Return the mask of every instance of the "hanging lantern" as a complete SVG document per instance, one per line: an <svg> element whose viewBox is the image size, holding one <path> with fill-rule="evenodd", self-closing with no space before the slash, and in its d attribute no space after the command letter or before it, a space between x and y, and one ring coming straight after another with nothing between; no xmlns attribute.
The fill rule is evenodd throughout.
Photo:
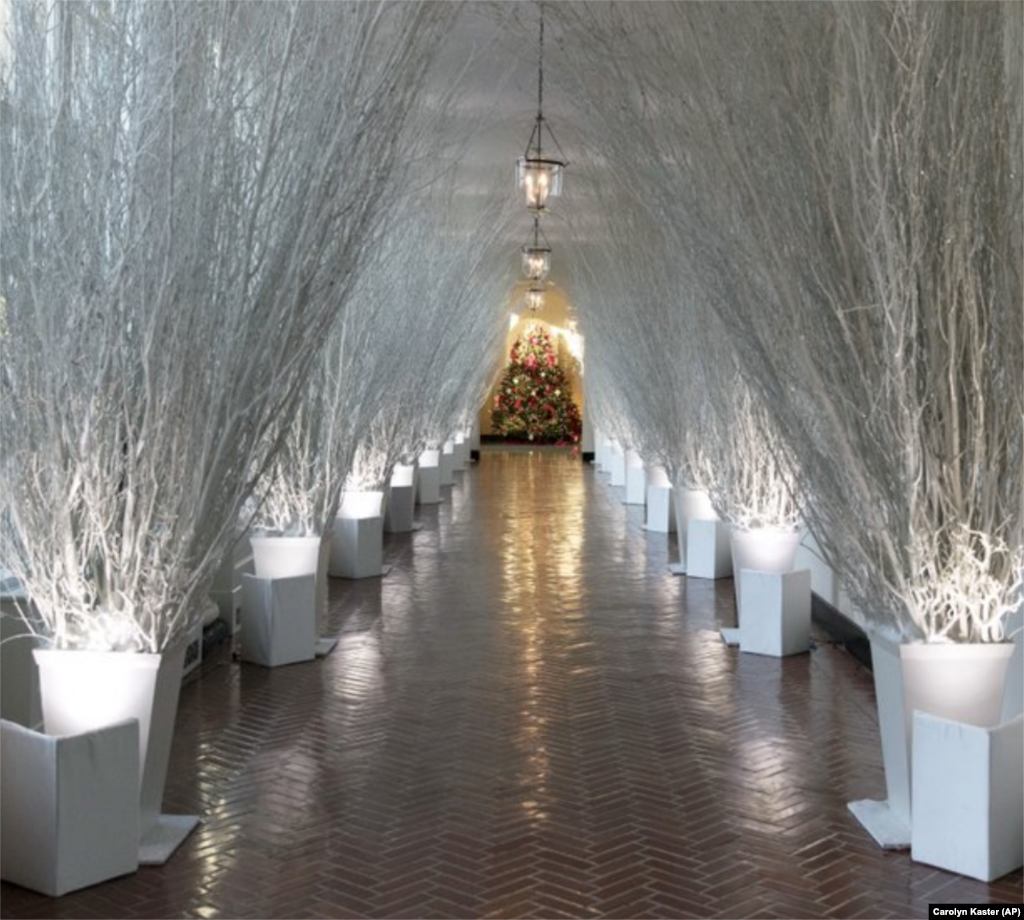
<svg viewBox="0 0 1024 920"><path fill-rule="evenodd" d="M516 184L525 196L527 207L538 213L546 209L548 197L559 197L562 191L563 170L568 164L554 135L548 125L547 132L559 155L555 157L543 150L543 135L545 124L542 110L543 96L543 68L544 10L543 2L540 6L540 27L538 85L538 108L537 117L524 154L516 162Z"/></svg>
<svg viewBox="0 0 1024 920"><path fill-rule="evenodd" d="M545 305L545 291L544 287L535 284L530 287L526 295L526 304L527 308L531 313L535 313L542 309Z"/></svg>
<svg viewBox="0 0 1024 920"><path fill-rule="evenodd" d="M522 257L522 270L527 279L533 282L539 282L545 280L550 271L551 261L551 251L550 246L541 244L539 222L539 215L534 216L534 237L532 243L522 247L521 251Z"/></svg>

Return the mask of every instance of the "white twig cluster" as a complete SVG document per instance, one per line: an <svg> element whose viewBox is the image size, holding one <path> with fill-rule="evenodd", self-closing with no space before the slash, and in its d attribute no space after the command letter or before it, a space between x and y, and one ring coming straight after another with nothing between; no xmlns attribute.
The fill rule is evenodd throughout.
<svg viewBox="0 0 1024 920"><path fill-rule="evenodd" d="M314 374L309 392L296 415L283 423L304 436L290 435L275 458L273 478L268 480L265 506L305 533L325 533L341 505L343 491L383 490L397 461L412 462L426 446L438 446L462 426L484 397L487 367L481 357L498 345L504 318L500 307L508 280L507 261L500 256L511 210L502 195L466 204L457 168L437 178L428 173L410 184L418 191L403 198L347 303L328 347L321 373ZM462 147L446 162L457 163Z"/></svg>
<svg viewBox="0 0 1024 920"><path fill-rule="evenodd" d="M195 621L199 599L236 532L238 515L288 429L274 422L292 409L370 240L395 197L400 145L424 91L424 76L456 12L450 4L184 3L134 4L24 2L11 5L11 64L3 79L3 374L3 560L27 585L52 643L67 647L90 643L101 619L115 622L118 647L159 651L180 638Z"/></svg>
<svg viewBox="0 0 1024 920"><path fill-rule="evenodd" d="M1009 616L1021 607L1024 581L1024 553L1019 546L1012 552L1005 542L960 525L950 534L917 535L912 548L921 566L912 582L905 600L924 633L932 641L1001 641L1006 638L1006 623Z"/></svg>
<svg viewBox="0 0 1024 920"><path fill-rule="evenodd" d="M683 273L686 295L719 319L737 363L799 467L807 521L866 622L913 637L936 638L958 615L957 591L926 602L927 616L914 606L958 552L957 533L1016 554L1022 543L1022 446L1024 442L1024 337L1020 313L1022 277L1022 111L1019 100L1024 12L1018 3L887 4L562 4L555 7L567 37L559 75L580 105L605 113L601 154L622 185L605 218L616 227L625 197L644 202ZM974 570L989 597L993 578L1011 598L1018 576L996 552L977 556L988 568L953 565L961 577ZM652 237L623 231L614 242L639 259ZM998 634L984 623L957 636Z"/></svg>

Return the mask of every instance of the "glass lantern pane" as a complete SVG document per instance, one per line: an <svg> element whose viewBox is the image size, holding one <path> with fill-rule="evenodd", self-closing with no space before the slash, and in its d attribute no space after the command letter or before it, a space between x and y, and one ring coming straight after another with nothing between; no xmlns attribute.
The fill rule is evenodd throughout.
<svg viewBox="0 0 1024 920"><path fill-rule="evenodd" d="M522 250L522 267L524 275L531 281L540 281L546 278L550 270L551 251L543 248L525 247Z"/></svg>
<svg viewBox="0 0 1024 920"><path fill-rule="evenodd" d="M516 174L518 187L524 192L528 209L539 211L545 209L548 198L560 196L562 187L562 164L555 160L535 159L521 157L517 162Z"/></svg>
<svg viewBox="0 0 1024 920"><path fill-rule="evenodd" d="M527 294L527 307L532 312L538 311L544 307L545 298L543 290L530 290Z"/></svg>

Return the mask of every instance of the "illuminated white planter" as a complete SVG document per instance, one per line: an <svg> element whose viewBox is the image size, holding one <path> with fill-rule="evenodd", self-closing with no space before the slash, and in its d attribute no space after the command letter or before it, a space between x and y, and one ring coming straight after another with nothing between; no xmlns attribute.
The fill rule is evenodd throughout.
<svg viewBox="0 0 1024 920"><path fill-rule="evenodd" d="M691 521L698 520L719 521L718 516L714 509L708 494L704 491L684 488L673 488L676 528L678 535L678 550L680 558L678 562L670 563L669 570L672 574L681 575L687 574L687 556L689 536L689 525Z"/></svg>
<svg viewBox="0 0 1024 920"><path fill-rule="evenodd" d="M288 578L306 575L316 576L319 563L321 539L318 535L299 537L273 536L254 536L249 537L253 552L254 573L257 578L266 579Z"/></svg>
<svg viewBox="0 0 1024 920"><path fill-rule="evenodd" d="M732 571L737 576L744 570L779 573L792 571L802 536L801 532L783 531L766 528L746 531L733 528L731 539ZM735 588L738 624L743 625L743 579L736 577Z"/></svg>
<svg viewBox="0 0 1024 920"><path fill-rule="evenodd" d="M383 562L383 518L381 514L383 492L346 493L339 513L334 522L332 533L330 563L330 574L335 577L354 579L379 577L385 573Z"/></svg>
<svg viewBox="0 0 1024 920"><path fill-rule="evenodd" d="M626 457L626 489L624 503L629 504L644 505L646 498L646 475L642 458L635 451L628 451Z"/></svg>
<svg viewBox="0 0 1024 920"><path fill-rule="evenodd" d="M136 871L139 864L139 794L140 756L139 723L133 719L94 730L55 737L39 733L7 721L0 722L0 744L3 754L3 768L0 772L0 878L53 897Z"/></svg>
<svg viewBox="0 0 1024 920"><path fill-rule="evenodd" d="M810 647L811 601L811 575L808 570L780 573L764 572L745 569L740 572L737 580L743 583L745 606L738 637L741 651L775 657L782 657L807 652Z"/></svg>
<svg viewBox="0 0 1024 920"><path fill-rule="evenodd" d="M394 533L404 533L414 530L415 491L415 465L395 465L389 485L385 516L385 530Z"/></svg>
<svg viewBox="0 0 1024 920"><path fill-rule="evenodd" d="M598 473L604 473L608 471L608 439L599 431L595 433L595 454L594 465Z"/></svg>
<svg viewBox="0 0 1024 920"><path fill-rule="evenodd" d="M440 484L442 487L454 485L455 458L455 447L454 442L449 440L444 443L441 451L439 464L440 474Z"/></svg>
<svg viewBox="0 0 1024 920"><path fill-rule="evenodd" d="M610 444L609 459L610 485L616 487L624 487L626 484L626 458L623 450L616 441Z"/></svg>
<svg viewBox="0 0 1024 920"><path fill-rule="evenodd" d="M913 819L911 859L987 882L1020 868L1024 861L1024 715L995 728L970 725L917 711L913 720Z"/></svg>
<svg viewBox="0 0 1024 920"><path fill-rule="evenodd" d="M250 575L243 576L243 594L241 640L241 660L269 667L276 667L315 659L317 649L316 582L315 573L290 577L266 578Z"/></svg>
<svg viewBox="0 0 1024 920"><path fill-rule="evenodd" d="M992 727L1000 719L1006 671L1013 648L1011 643L979 644L899 644L878 636L871 636L872 666L874 676L887 789L886 802L866 800L850 803L849 808L883 848L908 848L911 844L911 754L913 747L913 712L923 711L941 718L981 727Z"/></svg>
<svg viewBox="0 0 1024 920"><path fill-rule="evenodd" d="M648 470L646 499L647 513L645 527L648 531L664 533L671 533L676 531L676 523L675 506L672 487L663 467L654 466Z"/></svg>
<svg viewBox="0 0 1024 920"><path fill-rule="evenodd" d="M283 579L311 575L315 579L314 614L317 632L326 616L327 598L327 573L329 562L329 542L318 535L297 537L255 535L250 537L253 554L255 576L260 579ZM330 652L338 641L334 638L317 639L317 654L323 656Z"/></svg>
<svg viewBox="0 0 1024 920"><path fill-rule="evenodd" d="M686 574L690 577L710 579L726 578L732 574L730 547L730 527L725 521L696 518L689 520L686 537Z"/></svg>
<svg viewBox="0 0 1024 920"><path fill-rule="evenodd" d="M910 643L899 646L903 676L904 716L907 729L908 751L913 747L912 732L913 714L917 709L950 720L980 727L990 727L998 724L1001 714L1007 668L1013 651L1012 643Z"/></svg>
<svg viewBox="0 0 1024 920"><path fill-rule="evenodd" d="M163 864L199 822L199 817L160 815L160 811L166 779L181 681L185 644L181 642L162 654L35 649L34 654L39 667L44 726L47 735L78 735L133 718L139 722L140 810L139 862L143 864Z"/></svg>
<svg viewBox="0 0 1024 920"><path fill-rule="evenodd" d="M440 473L440 451L433 449L423 451L418 460L417 491L417 500L419 504L436 504L441 501L440 486L441 482Z"/></svg>

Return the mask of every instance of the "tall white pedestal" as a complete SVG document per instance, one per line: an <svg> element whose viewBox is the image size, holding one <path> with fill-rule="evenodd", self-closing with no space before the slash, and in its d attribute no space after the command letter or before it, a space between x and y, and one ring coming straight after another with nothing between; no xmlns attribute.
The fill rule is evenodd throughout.
<svg viewBox="0 0 1024 920"><path fill-rule="evenodd" d="M386 503L385 522L385 530L394 533L411 532L414 528L415 492L415 467L411 465L397 465L393 471Z"/></svg>
<svg viewBox="0 0 1024 920"><path fill-rule="evenodd" d="M379 577L385 573L383 562L383 519L380 515L372 517L354 518L337 517L334 522L332 533L330 565L330 576L354 579Z"/></svg>
<svg viewBox="0 0 1024 920"><path fill-rule="evenodd" d="M645 525L645 529L652 532L667 533L676 532L676 518L671 486L647 485L647 515Z"/></svg>
<svg viewBox="0 0 1024 920"><path fill-rule="evenodd" d="M272 668L316 658L317 635L316 602L316 576L312 574L286 578L261 578L251 575L243 576L242 595L241 659Z"/></svg>
<svg viewBox="0 0 1024 920"><path fill-rule="evenodd" d="M741 651L756 654L781 657L807 652L810 646L811 602L811 576L808 570L783 573L771 573L744 569L737 576L743 583L744 606L739 619L738 639Z"/></svg>
<svg viewBox="0 0 1024 920"><path fill-rule="evenodd" d="M1024 715L995 728L977 727L916 710L913 723L912 788L913 809L911 859L987 882L1021 868L1024 856Z"/></svg>
<svg viewBox="0 0 1024 920"><path fill-rule="evenodd" d="M60 736L42 734L7 721L0 722L0 744L3 754L3 768L0 772L0 878L53 897L137 871L139 864L140 801L139 794L140 759L139 722L133 719L86 732Z"/></svg>
<svg viewBox="0 0 1024 920"><path fill-rule="evenodd" d="M726 578L732 574L730 534L731 527L725 522L718 520L692 519L689 523L687 534L686 574L690 577L712 579Z"/></svg>
<svg viewBox="0 0 1024 920"><path fill-rule="evenodd" d="M677 486L673 488L672 498L675 508L676 529L679 536L678 547L680 558L678 562L670 563L669 570L673 575L687 575L687 546L689 538L689 522L695 520L704 520L719 521L707 492L698 490Z"/></svg>
<svg viewBox="0 0 1024 920"><path fill-rule="evenodd" d="M442 487L454 485L455 457L455 446L453 441L446 441L441 451L439 463L440 475L440 484Z"/></svg>
<svg viewBox="0 0 1024 920"><path fill-rule="evenodd" d="M644 505L646 498L646 474L642 459L638 454L630 450L627 454L626 471L626 489L624 502L628 504Z"/></svg>
<svg viewBox="0 0 1024 920"><path fill-rule="evenodd" d="M610 485L617 487L625 487L626 483L626 460L624 451L616 442L612 442L609 451L609 458Z"/></svg>
<svg viewBox="0 0 1024 920"><path fill-rule="evenodd" d="M440 466L440 450L427 450L422 453L418 462L417 481L417 500L419 504L438 504L441 500L440 487L441 483Z"/></svg>
<svg viewBox="0 0 1024 920"><path fill-rule="evenodd" d="M470 462L470 446L464 433L457 433L454 439L454 467L455 471L466 471Z"/></svg>

